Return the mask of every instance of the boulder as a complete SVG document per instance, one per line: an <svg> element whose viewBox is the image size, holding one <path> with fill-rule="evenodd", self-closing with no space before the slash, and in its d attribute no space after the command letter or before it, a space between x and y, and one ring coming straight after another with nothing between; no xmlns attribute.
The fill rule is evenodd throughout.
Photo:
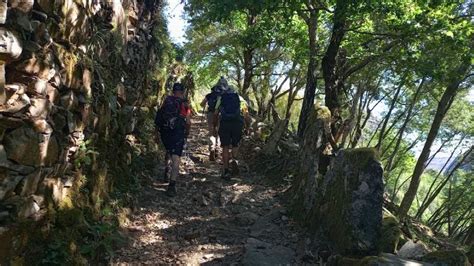
<svg viewBox="0 0 474 266"><path fill-rule="evenodd" d="M23 60L19 62L14 64L14 68L18 71L25 74L37 77L37 78L42 79L47 81L52 78L55 74L53 58L53 55L50 53L44 55L40 54L33 53L29 59Z"/></svg>
<svg viewBox="0 0 474 266"><path fill-rule="evenodd" d="M3 168L11 171L14 172L19 175L27 175L31 173L36 169L33 167L26 166L13 163L11 161L7 160L1 160L0 163L0 169L2 169Z"/></svg>
<svg viewBox="0 0 474 266"><path fill-rule="evenodd" d="M332 163L331 168L324 179L316 218L314 222L320 221L323 228L328 234L330 240L339 254L365 256L378 254L378 246L382 228L383 184L383 171L374 149L352 149L340 151Z"/></svg>
<svg viewBox="0 0 474 266"><path fill-rule="evenodd" d="M8 159L27 166L50 166L58 160L59 150L59 146L55 137L51 137L36 133L31 127L22 127L14 130L5 136L4 144Z"/></svg>
<svg viewBox="0 0 474 266"><path fill-rule="evenodd" d="M34 2L34 0L9 0L8 2L10 7L21 11L25 13L26 13L32 10Z"/></svg>
<svg viewBox="0 0 474 266"><path fill-rule="evenodd" d="M46 120L42 119L36 119L31 123L33 123L33 127L35 131L42 134L46 134L48 135L52 133L53 132L53 128L52 127Z"/></svg>
<svg viewBox="0 0 474 266"><path fill-rule="evenodd" d="M59 93L57 89L55 87L48 83L46 88L46 92L45 92L49 101L54 104L58 104L59 102Z"/></svg>
<svg viewBox="0 0 474 266"><path fill-rule="evenodd" d="M17 128L22 127L25 123L22 119L13 117L5 116L2 114L0 114L0 128L3 129L13 129Z"/></svg>
<svg viewBox="0 0 474 266"><path fill-rule="evenodd" d="M22 45L19 37L16 32L10 31L0 26L0 61L9 62L13 61L19 58L22 52Z"/></svg>
<svg viewBox="0 0 474 266"><path fill-rule="evenodd" d="M27 108L31 103L30 98L25 94L16 93L10 97L4 105L0 105L0 113L10 114L14 114L19 112Z"/></svg>
<svg viewBox="0 0 474 266"><path fill-rule="evenodd" d="M398 219L394 215L384 208L383 211L383 217L380 244L380 251L388 253L396 253L397 249L402 232L400 223Z"/></svg>
<svg viewBox="0 0 474 266"><path fill-rule="evenodd" d="M2 171L1 173L0 171L0 201L5 199L7 197L14 191L16 187L23 178L22 176L14 175L9 175L6 171Z"/></svg>
<svg viewBox="0 0 474 266"><path fill-rule="evenodd" d="M397 254L399 256L403 258L410 259L420 260L423 256L429 253L430 251L427 245L420 241L415 242L411 240L410 240L404 244L400 249Z"/></svg>
<svg viewBox="0 0 474 266"><path fill-rule="evenodd" d="M68 110L72 110L77 108L79 104L79 101L77 96L71 91L70 91L66 94L61 96L60 101L61 106Z"/></svg>
<svg viewBox="0 0 474 266"><path fill-rule="evenodd" d="M435 251L427 254L422 257L421 260L425 262L432 263L433 265L446 266L468 266L471 264L470 263L467 256L461 251L457 250L447 250L445 251Z"/></svg>
<svg viewBox="0 0 474 266"><path fill-rule="evenodd" d="M31 104L28 110L28 113L31 118L40 119L46 119L51 111L52 106L51 102L47 99L36 98L31 100Z"/></svg>
<svg viewBox="0 0 474 266"><path fill-rule="evenodd" d="M38 184L40 183L41 179L44 175L45 174L43 170L41 169L37 169L36 171L25 177L23 187L21 192L21 196L29 196L35 194L38 188Z"/></svg>
<svg viewBox="0 0 474 266"><path fill-rule="evenodd" d="M25 219L30 217L40 211L40 207L33 197L29 197L22 205L20 208L20 210L18 212L18 217L21 219Z"/></svg>
<svg viewBox="0 0 474 266"><path fill-rule="evenodd" d="M31 80L33 81L29 83L27 89L27 93L30 95L46 95L48 81L44 79L34 79L36 80Z"/></svg>

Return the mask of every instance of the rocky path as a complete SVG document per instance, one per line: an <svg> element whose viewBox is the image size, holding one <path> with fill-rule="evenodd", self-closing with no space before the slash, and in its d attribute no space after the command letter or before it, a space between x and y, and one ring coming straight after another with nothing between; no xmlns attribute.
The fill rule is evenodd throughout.
<svg viewBox="0 0 474 266"><path fill-rule="evenodd" d="M220 178L220 166L218 162L209 162L204 121L199 118L194 121L192 135L188 141L188 154L183 160L184 164L178 183L178 197L170 198L165 195L166 184L160 181L158 177L148 177L149 180L138 197L138 209L132 216L126 228L130 237L129 244L118 251L113 264L235 264L254 265L299 264L308 260L308 254L304 254L306 239L297 229L296 225L289 217L280 197L285 187L267 186L261 177L249 172L244 163L241 164L241 175L227 182Z"/></svg>

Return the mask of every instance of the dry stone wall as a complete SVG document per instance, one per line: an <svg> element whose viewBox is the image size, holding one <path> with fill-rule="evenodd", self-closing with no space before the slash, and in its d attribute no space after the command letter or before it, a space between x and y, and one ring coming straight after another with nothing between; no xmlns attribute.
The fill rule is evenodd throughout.
<svg viewBox="0 0 474 266"><path fill-rule="evenodd" d="M5 0L0 2L0 241L4 239L19 221L30 220L40 221L54 209L69 205L67 196L74 192L81 177L82 168L98 155L87 150L87 144L113 141L115 146L126 142L126 136L135 130L137 113L144 99L153 92L148 86L150 79L149 74L163 55L163 41L158 38L166 30L161 13L162 5L161 0L109 0L105 1L87 0ZM99 172L108 167L92 162L92 170ZM8 254L10 246L0 246L0 258ZM96 185L107 186L107 182L97 181Z"/></svg>

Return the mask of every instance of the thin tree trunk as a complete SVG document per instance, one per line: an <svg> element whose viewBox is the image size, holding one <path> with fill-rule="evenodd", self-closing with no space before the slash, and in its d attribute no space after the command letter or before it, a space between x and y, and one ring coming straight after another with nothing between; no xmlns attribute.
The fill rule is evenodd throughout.
<svg viewBox="0 0 474 266"><path fill-rule="evenodd" d="M363 92L363 90L359 85L356 90L355 94L353 98L353 105L351 111L351 113L349 119L349 126L343 125L344 126L343 131L343 136L340 148L344 148L345 146L346 141L347 137L349 134L353 129L355 125L355 118L358 112L358 110L357 106L359 105L359 101L361 101L361 97Z"/></svg>
<svg viewBox="0 0 474 266"><path fill-rule="evenodd" d="M255 49L252 47L246 47L244 50L243 54L244 64L243 66L244 70L244 77L242 89L241 94L244 99L249 100L249 91L251 84L253 76L253 68L254 70L253 61L254 53ZM251 14L250 13L247 17L247 27L253 27L256 23L256 16Z"/></svg>
<svg viewBox="0 0 474 266"><path fill-rule="evenodd" d="M309 59L307 73L307 79L303 102L299 119L298 128L298 136L301 140L303 138L306 127L308 117L313 107L317 85L317 33L319 17L319 9L314 8L310 8L309 16L305 14L301 13L300 14L304 19L308 27L309 43ZM309 3L308 6L309 9Z"/></svg>
<svg viewBox="0 0 474 266"><path fill-rule="evenodd" d="M472 219L466 219L466 215L467 217L472 211L473 204L471 202L471 205L467 208L464 211L461 215L459 215L458 219L455 220L452 225L452 229L451 236L456 236L457 233L464 227L467 222L471 220Z"/></svg>
<svg viewBox="0 0 474 266"><path fill-rule="evenodd" d="M385 167L386 171L389 171L392 165L393 160L399 148L406 128L408 124L412 117L412 112L418 100L418 97L421 91L425 81L425 78L423 78L416 91L410 104L405 120L400 129L399 132L396 144L394 150L389 158Z"/></svg>
<svg viewBox="0 0 474 266"><path fill-rule="evenodd" d="M396 197L396 193L397 191L396 189L399 181L404 169L401 169L399 173L395 181L395 182L392 193L391 201L394 202Z"/></svg>
<svg viewBox="0 0 474 266"><path fill-rule="evenodd" d="M391 103L387 114L383 124L381 130L379 137L379 139L375 147L378 151L380 151L386 128L391 115L394 109L399 96L400 92L403 87L405 83L405 78L407 77L404 77L396 90L394 97Z"/></svg>
<svg viewBox="0 0 474 266"><path fill-rule="evenodd" d="M437 174L434 180L430 186L419 209L418 210L415 217L419 219L421 218L424 212L434 200L436 198L443 188L445 184L455 170L459 167L466 157L463 157L461 161L457 163L453 170L449 173L444 182L442 182L435 188L433 193L431 193L431 192L435 185L437 181L446 167L449 165L452 158L464 139L464 137L463 136L451 153L447 160Z"/></svg>
<svg viewBox="0 0 474 266"><path fill-rule="evenodd" d="M471 221L471 223L468 230L466 234L466 236L463 240L463 244L467 245L471 245L474 244L474 222Z"/></svg>
<svg viewBox="0 0 474 266"><path fill-rule="evenodd" d="M410 185L401 203L400 208L399 217L404 218L406 217L418 190L420 182L420 178L424 170L426 162L429 156L431 147L437 135L443 119L447 112L451 106L454 99L457 94L460 83L463 81L465 74L469 67L469 64L464 64L454 73L459 73L463 76L458 77L456 80L452 81L446 89L438 105L435 116L422 151L416 164L413 173Z"/></svg>

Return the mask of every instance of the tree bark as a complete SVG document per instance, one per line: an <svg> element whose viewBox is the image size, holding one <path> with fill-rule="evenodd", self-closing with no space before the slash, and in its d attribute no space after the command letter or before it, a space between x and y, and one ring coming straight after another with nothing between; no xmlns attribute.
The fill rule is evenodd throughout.
<svg viewBox="0 0 474 266"><path fill-rule="evenodd" d="M325 83L325 105L332 111L336 108L340 108L340 103L339 96L341 92L339 91L341 87L339 83L342 77L338 77L337 72L337 59L342 41L344 37L347 18L347 12L349 1L343 0L337 0L335 10L333 21L333 25L331 38L325 54L323 58L321 67Z"/></svg>
<svg viewBox="0 0 474 266"><path fill-rule="evenodd" d="M244 51L243 54L243 58L244 60L243 64L244 73L244 77L241 94L244 99L249 100L249 88L250 88L253 76L253 68L254 70L253 61L254 53L255 49L253 47L249 47L247 46ZM249 14L247 18L247 27L253 27L256 23L256 16L251 14Z"/></svg>
<svg viewBox="0 0 474 266"><path fill-rule="evenodd" d="M309 16L303 16L308 27L309 41L309 60L307 72L307 79L303 102L299 119L298 128L298 136L301 140L303 138L306 127L307 121L309 115L313 109L314 102L317 85L317 32L319 17L319 9L311 9L309 12Z"/></svg>
<svg viewBox="0 0 474 266"><path fill-rule="evenodd" d="M428 136L418 160L415 166L409 187L400 205L399 217L404 218L406 217L416 195L420 182L420 178L424 170L426 162L430 154L431 147L437 135L443 119L451 106L454 99L458 92L459 85L464 79L464 77L469 67L469 64L464 64L454 72L463 75L458 77L448 85L438 105Z"/></svg>

